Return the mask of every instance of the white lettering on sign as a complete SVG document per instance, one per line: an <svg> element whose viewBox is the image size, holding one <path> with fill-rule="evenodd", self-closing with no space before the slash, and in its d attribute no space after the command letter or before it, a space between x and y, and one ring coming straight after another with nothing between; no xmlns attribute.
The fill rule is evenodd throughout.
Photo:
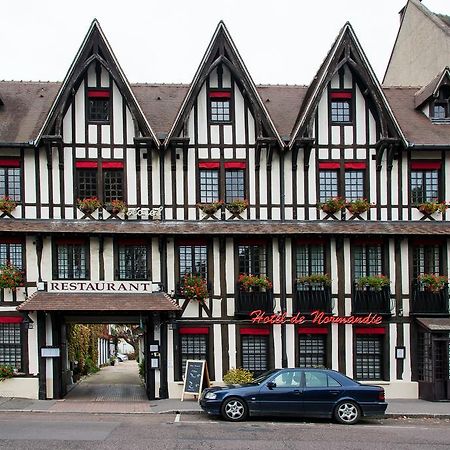
<svg viewBox="0 0 450 450"><path fill-rule="evenodd" d="M126 211L127 216L131 217L135 216L140 217L151 217L155 220L160 220L161 218L161 214L163 209L163 205L159 207L155 208L146 208L142 207L132 208L128 208L127 213Z"/></svg>
<svg viewBox="0 0 450 450"><path fill-rule="evenodd" d="M106 293L116 292L137 293L146 293L159 292L160 288L159 284L148 281L120 282L116 281L75 281L48 281L48 292L88 292L97 293L101 292Z"/></svg>

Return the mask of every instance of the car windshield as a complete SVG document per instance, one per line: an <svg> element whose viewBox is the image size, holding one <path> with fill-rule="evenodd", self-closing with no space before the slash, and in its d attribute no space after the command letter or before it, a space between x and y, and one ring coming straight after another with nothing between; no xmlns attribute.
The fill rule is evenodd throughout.
<svg viewBox="0 0 450 450"><path fill-rule="evenodd" d="M252 383L259 384L263 383L268 378L276 372L279 370L271 370L269 371L264 373L258 377L253 380Z"/></svg>

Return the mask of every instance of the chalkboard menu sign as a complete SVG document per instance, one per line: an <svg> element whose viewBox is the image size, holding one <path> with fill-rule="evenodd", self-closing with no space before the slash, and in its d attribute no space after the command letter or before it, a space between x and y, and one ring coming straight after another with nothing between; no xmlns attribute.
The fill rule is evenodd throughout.
<svg viewBox="0 0 450 450"><path fill-rule="evenodd" d="M197 396L198 395L199 397L204 387L209 387L209 376L207 366L205 360L187 360L185 370L183 392L181 400L183 401L184 395L185 393Z"/></svg>

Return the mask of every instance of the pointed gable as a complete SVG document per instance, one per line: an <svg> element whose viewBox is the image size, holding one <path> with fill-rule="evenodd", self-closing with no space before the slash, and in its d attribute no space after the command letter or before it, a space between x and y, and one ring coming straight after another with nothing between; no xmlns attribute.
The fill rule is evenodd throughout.
<svg viewBox="0 0 450 450"><path fill-rule="evenodd" d="M405 141L399 126L383 93L380 85L359 43L351 25L347 22L341 30L337 38L308 89L303 102L291 135L290 149L295 145L295 141L304 137L311 137L311 125L321 97L334 76L346 65L355 77L362 90L364 96L370 98L372 107L376 112L379 119L382 138L400 138Z"/></svg>
<svg viewBox="0 0 450 450"><path fill-rule="evenodd" d="M439 89L444 85L450 86L450 71L449 67L445 67L433 80L418 91L415 95L415 107L418 108L431 98L433 97L437 97L439 93Z"/></svg>
<svg viewBox="0 0 450 450"><path fill-rule="evenodd" d="M155 146L159 146L159 141L150 126L139 105L127 79L118 62L97 20L94 19L84 40L63 82L56 98L51 108L46 120L39 133L36 142L44 135L53 135L57 136L61 135L62 129L62 123L66 108L82 78L92 63L95 62L102 66L110 75L116 84L119 90L126 100L131 113L135 121L135 125L143 137L149 138L154 142Z"/></svg>
<svg viewBox="0 0 450 450"><path fill-rule="evenodd" d="M187 123L190 112L204 83L208 77L218 66L223 65L230 71L239 85L242 95L247 99L255 119L257 138L269 137L275 139L282 149L283 143L277 131L271 118L262 101L254 83L242 59L239 54L235 45L223 21L219 23L182 104L172 127L165 141L165 145L168 146L171 139L179 136Z"/></svg>

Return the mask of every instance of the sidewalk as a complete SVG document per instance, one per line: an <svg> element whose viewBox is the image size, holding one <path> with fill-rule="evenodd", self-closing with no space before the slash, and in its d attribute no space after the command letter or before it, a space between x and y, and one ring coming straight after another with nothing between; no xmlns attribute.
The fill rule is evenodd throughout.
<svg viewBox="0 0 450 450"><path fill-rule="evenodd" d="M77 413L81 412L103 414L156 414L173 413L198 414L203 413L196 400L186 400L182 402L178 399L168 399L148 401L84 401L56 400L33 400L17 398L0 398L0 412L40 412L63 413ZM412 400L394 399L388 401L388 408L385 417L434 418L450 419L450 402L431 402L420 400Z"/></svg>

